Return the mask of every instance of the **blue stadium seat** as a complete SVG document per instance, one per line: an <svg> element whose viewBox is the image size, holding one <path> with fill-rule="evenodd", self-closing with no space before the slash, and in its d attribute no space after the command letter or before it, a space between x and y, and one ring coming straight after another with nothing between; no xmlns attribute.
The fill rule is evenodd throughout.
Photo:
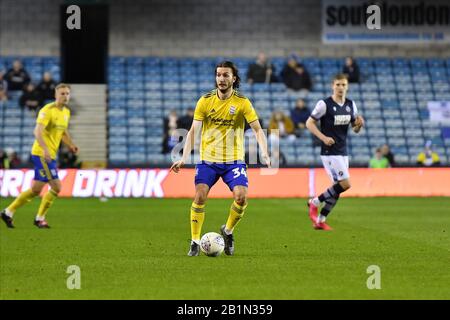
<svg viewBox="0 0 450 320"><path fill-rule="evenodd" d="M127 134L127 129L125 125L115 125L110 122L109 121L109 126L108 130L109 136L119 135L123 135Z"/></svg>

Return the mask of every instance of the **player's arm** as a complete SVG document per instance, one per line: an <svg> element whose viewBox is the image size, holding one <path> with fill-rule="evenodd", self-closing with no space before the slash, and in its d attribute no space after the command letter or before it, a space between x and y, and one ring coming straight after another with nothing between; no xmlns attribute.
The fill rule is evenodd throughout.
<svg viewBox="0 0 450 320"><path fill-rule="evenodd" d="M267 140L264 132L261 127L257 114L250 101L247 99L243 106L243 114L245 119L252 129L254 133L257 140L258 144L261 149L264 163L270 168L271 166L270 158L268 153Z"/></svg>
<svg viewBox="0 0 450 320"><path fill-rule="evenodd" d="M352 127L352 129L355 133L359 133L359 132L363 126L364 126L365 122L364 118L360 115L357 115L355 119L356 120L351 123Z"/></svg>
<svg viewBox="0 0 450 320"><path fill-rule="evenodd" d="M68 130L66 129L63 134L62 137L62 141L69 147L70 151L76 154L77 153L79 149L78 148L74 143Z"/></svg>
<svg viewBox="0 0 450 320"><path fill-rule="evenodd" d="M365 122L362 116L358 114L358 109L354 101L353 104L353 113L351 125L352 126L352 130L356 133L358 133L361 129L364 126Z"/></svg>
<svg viewBox="0 0 450 320"><path fill-rule="evenodd" d="M43 138L43 132L45 129L45 128L44 124L40 123L37 123L34 130L34 135L36 139L36 140L43 150L44 152L44 157L47 162L51 162L52 161L49 150Z"/></svg>
<svg viewBox="0 0 450 320"><path fill-rule="evenodd" d="M324 100L319 100L313 110L309 118L307 119L306 124L307 129L325 144L325 145L330 146L334 144L335 142L333 138L326 136L321 132L317 126L317 121L322 118L326 114L327 108L325 103Z"/></svg>
<svg viewBox="0 0 450 320"><path fill-rule="evenodd" d="M325 145L330 146L334 144L335 142L333 138L326 136L319 130L316 123L318 122L314 119L315 118L309 117L306 122L306 126L311 133L313 134L322 141Z"/></svg>
<svg viewBox="0 0 450 320"><path fill-rule="evenodd" d="M253 131L257 140L258 144L262 151L262 156L266 165L270 168L271 166L270 158L268 154L267 139L263 129L262 128L258 119L249 124Z"/></svg>
<svg viewBox="0 0 450 320"><path fill-rule="evenodd" d="M181 168L187 161L190 155L196 140L199 139L202 127L203 121L197 120L194 119L191 127L186 137L186 141L183 150L183 154L181 159L173 163L173 164L170 169L171 172L172 170L176 173L178 173Z"/></svg>

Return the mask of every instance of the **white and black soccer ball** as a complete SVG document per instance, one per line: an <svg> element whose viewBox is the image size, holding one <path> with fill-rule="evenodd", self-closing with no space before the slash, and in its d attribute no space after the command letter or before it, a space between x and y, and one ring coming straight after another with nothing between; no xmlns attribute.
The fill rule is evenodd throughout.
<svg viewBox="0 0 450 320"><path fill-rule="evenodd" d="M201 237L200 243L200 247L203 253L208 256L212 257L216 257L220 255L223 251L225 245L223 237L219 234L214 232L209 232L205 234Z"/></svg>

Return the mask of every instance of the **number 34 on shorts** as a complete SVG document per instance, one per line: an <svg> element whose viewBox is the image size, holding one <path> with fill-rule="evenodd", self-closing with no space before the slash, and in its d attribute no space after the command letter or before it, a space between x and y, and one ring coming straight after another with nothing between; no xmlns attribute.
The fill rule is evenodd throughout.
<svg viewBox="0 0 450 320"><path fill-rule="evenodd" d="M246 169L246 164L244 163L226 164L228 163L207 163L203 162L196 165L196 172L195 183L196 185L201 183L206 184L211 188L220 178L225 182L232 191L235 186L243 186L248 187L248 181Z"/></svg>
<svg viewBox="0 0 450 320"><path fill-rule="evenodd" d="M237 178L241 175L245 176L247 179L247 175L246 168L242 167L241 168L237 167L239 168L235 168L231 171L234 173L233 179Z"/></svg>

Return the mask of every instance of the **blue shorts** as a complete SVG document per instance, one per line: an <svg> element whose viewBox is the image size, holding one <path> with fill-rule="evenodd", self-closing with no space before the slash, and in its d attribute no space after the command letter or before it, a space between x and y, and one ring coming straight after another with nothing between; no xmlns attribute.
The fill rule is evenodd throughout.
<svg viewBox="0 0 450 320"><path fill-rule="evenodd" d="M58 175L57 168L56 160L53 160L49 163L45 161L44 157L37 156L32 154L31 159L34 167L35 175L34 180L45 182L49 182L50 180L59 179Z"/></svg>
<svg viewBox="0 0 450 320"><path fill-rule="evenodd" d="M230 164L226 163L212 163L203 161L196 165L195 180L195 185L200 184L207 184L211 190L211 188L218 180L221 177L223 181L227 184L230 190L232 191L234 187L238 185L248 187L247 170L246 172L247 167L245 163L234 163Z"/></svg>

